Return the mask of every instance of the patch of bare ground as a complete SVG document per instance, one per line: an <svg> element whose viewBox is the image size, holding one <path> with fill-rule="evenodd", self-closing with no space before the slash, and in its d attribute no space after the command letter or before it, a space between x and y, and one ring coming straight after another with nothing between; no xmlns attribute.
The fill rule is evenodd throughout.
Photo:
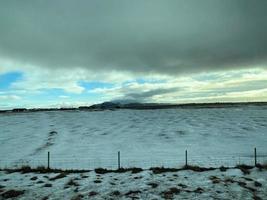
<svg viewBox="0 0 267 200"><path fill-rule="evenodd" d="M81 194L79 194L71 198L71 200L82 200L83 199L83 195Z"/></svg>
<svg viewBox="0 0 267 200"><path fill-rule="evenodd" d="M89 177L90 176L84 175L81 174L81 178L84 179Z"/></svg>
<svg viewBox="0 0 267 200"><path fill-rule="evenodd" d="M242 164L243 165L237 165L236 168L241 170L243 173L243 174L248 175L246 174L250 174L250 170L253 169L253 166L246 165Z"/></svg>
<svg viewBox="0 0 267 200"><path fill-rule="evenodd" d="M52 184L48 183L47 183L42 186L44 187L52 187Z"/></svg>
<svg viewBox="0 0 267 200"><path fill-rule="evenodd" d="M246 177L241 177L247 181L253 181L253 179Z"/></svg>
<svg viewBox="0 0 267 200"><path fill-rule="evenodd" d="M256 167L261 170L267 170L267 164L266 163L264 164L257 164Z"/></svg>
<svg viewBox="0 0 267 200"><path fill-rule="evenodd" d="M173 187L171 188L168 189L168 190L161 192L161 196L165 199L173 199L174 195L178 195L181 191L179 188Z"/></svg>
<svg viewBox="0 0 267 200"><path fill-rule="evenodd" d="M35 176L29 179L32 180L34 181L38 179L39 178Z"/></svg>
<svg viewBox="0 0 267 200"><path fill-rule="evenodd" d="M90 191L92 192L89 192L88 196L91 197L98 195L98 193L94 191Z"/></svg>
<svg viewBox="0 0 267 200"><path fill-rule="evenodd" d="M130 198L137 198L137 194L138 195L142 192L139 190L132 190L128 191L126 194L125 192L125 196L129 197Z"/></svg>
<svg viewBox="0 0 267 200"><path fill-rule="evenodd" d="M11 198L15 198L24 194L26 192L23 190L16 190L12 189L10 190L9 190L5 192L4 191L1 195L2 198L7 199Z"/></svg>
<svg viewBox="0 0 267 200"><path fill-rule="evenodd" d="M198 187L198 188L193 191L193 192L198 193L203 193L205 191L200 187Z"/></svg>
<svg viewBox="0 0 267 200"><path fill-rule="evenodd" d="M158 187L158 183L151 182L146 185L152 186L150 187L152 188L157 188Z"/></svg>
<svg viewBox="0 0 267 200"><path fill-rule="evenodd" d="M178 186L182 188L187 188L188 186L184 184L179 183Z"/></svg>
<svg viewBox="0 0 267 200"><path fill-rule="evenodd" d="M142 179L144 177L140 176L136 176L132 178L136 180L138 179Z"/></svg>
<svg viewBox="0 0 267 200"><path fill-rule="evenodd" d="M36 184L41 184L45 182L41 180L39 181L37 181Z"/></svg>
<svg viewBox="0 0 267 200"><path fill-rule="evenodd" d="M209 167L209 168L197 166L195 165L187 165L185 166L181 169L186 170L191 170L197 172L202 172L209 171L217 169L218 168Z"/></svg>
<svg viewBox="0 0 267 200"><path fill-rule="evenodd" d="M253 196L253 200L261 200L263 199L255 194Z"/></svg>
<svg viewBox="0 0 267 200"><path fill-rule="evenodd" d="M238 181L231 178L226 178L225 180L224 178L224 182L225 184L232 183L236 183L241 187L246 189L254 194L257 190L256 188L251 187L246 184L248 183L238 180Z"/></svg>
<svg viewBox="0 0 267 200"><path fill-rule="evenodd" d="M262 184L260 182L256 181L254 181L254 186L257 187L262 187Z"/></svg>
<svg viewBox="0 0 267 200"><path fill-rule="evenodd" d="M213 184L217 184L221 182L221 179L215 176L210 176L209 179L211 180Z"/></svg>
<svg viewBox="0 0 267 200"><path fill-rule="evenodd" d="M157 167L153 167L148 170L150 170L155 174L157 174L169 172L177 172L183 170L191 170L197 172L202 172L214 170L219 168L208 167L210 168L203 167L192 165L187 165L181 168L173 168Z"/></svg>
<svg viewBox="0 0 267 200"><path fill-rule="evenodd" d="M148 170L150 170L155 174L157 174L169 172L176 172L180 170L176 168L172 168L158 167L153 167Z"/></svg>
<svg viewBox="0 0 267 200"><path fill-rule="evenodd" d="M103 181L99 180L94 180L94 183L101 183Z"/></svg>
<svg viewBox="0 0 267 200"><path fill-rule="evenodd" d="M122 193L117 190L110 193L111 196L120 196L121 194Z"/></svg>
<svg viewBox="0 0 267 200"><path fill-rule="evenodd" d="M123 173L127 172L136 173L142 172L144 170L141 168L121 168L114 170L102 168L96 168L95 171L95 173L99 174L114 173Z"/></svg>
<svg viewBox="0 0 267 200"><path fill-rule="evenodd" d="M79 189L77 186L74 190L75 194L76 193L80 190Z"/></svg>
<svg viewBox="0 0 267 200"><path fill-rule="evenodd" d="M59 179L65 178L67 176L66 173L61 173L51 178L48 179L51 181L53 181Z"/></svg>
<svg viewBox="0 0 267 200"><path fill-rule="evenodd" d="M230 168L222 166L218 169L222 172L225 172Z"/></svg>
<svg viewBox="0 0 267 200"><path fill-rule="evenodd" d="M65 188L67 188L73 186L77 187L80 185L73 179L71 179L66 183Z"/></svg>
<svg viewBox="0 0 267 200"><path fill-rule="evenodd" d="M72 173L81 173L90 172L90 170L86 170L72 169L56 169L48 168L43 166L39 166L35 168L33 168L27 165L23 166L19 167L21 168L9 169L2 169L2 171L4 171L8 173L16 173L18 172L23 174L28 173L37 173L41 174L50 173L63 173L67 174Z"/></svg>

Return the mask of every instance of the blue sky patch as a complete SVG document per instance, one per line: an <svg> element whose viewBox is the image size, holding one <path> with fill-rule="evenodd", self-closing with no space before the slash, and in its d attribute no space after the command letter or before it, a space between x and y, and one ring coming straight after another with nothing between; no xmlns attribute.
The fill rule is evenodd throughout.
<svg viewBox="0 0 267 200"><path fill-rule="evenodd" d="M23 74L20 72L8 72L10 73L0 74L0 89L5 90L3 89L8 89L11 85L17 81L22 79Z"/></svg>
<svg viewBox="0 0 267 200"><path fill-rule="evenodd" d="M87 90L92 90L98 88L111 88L115 85L110 83L105 82L93 81L91 82L81 81L80 80L79 85Z"/></svg>
<svg viewBox="0 0 267 200"><path fill-rule="evenodd" d="M127 81L126 81L122 84L125 85L132 83L144 84L149 83L164 83L168 82L166 80L156 79L148 79L142 78L138 78L136 79L135 79Z"/></svg>

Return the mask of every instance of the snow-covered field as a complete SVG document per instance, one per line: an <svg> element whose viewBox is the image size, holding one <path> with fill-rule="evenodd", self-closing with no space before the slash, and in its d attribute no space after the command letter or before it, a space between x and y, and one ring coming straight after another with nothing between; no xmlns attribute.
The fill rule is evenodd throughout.
<svg viewBox="0 0 267 200"><path fill-rule="evenodd" d="M121 166L126 167L133 166L147 168L154 166L178 167L184 165L184 151L188 150L188 163L206 166L232 166L240 163L253 164L254 147L257 147L258 159L262 163L267 161L267 107L246 106L248 107L211 109L176 109L154 110L125 110L92 112L82 111L59 111L27 113L10 113L0 114L0 167L14 167L18 165L27 164L32 166L47 165L47 151L51 152L51 167L58 168L92 169L97 167L112 168L117 168L117 152L121 151Z"/></svg>
<svg viewBox="0 0 267 200"><path fill-rule="evenodd" d="M28 173L24 174L18 173L5 173L0 171L0 198L5 199L13 194L17 194L19 199L24 200L39 199L37 200L53 199L57 200L66 199L78 200L83 199L143 199L147 200L156 199L201 199L208 200L216 199L220 200L237 199L244 200L249 199L262 200L267 198L267 170L260 171L255 168L249 173L245 175L238 169L230 169L225 172L217 170L202 172L194 172L187 170L175 172L169 172L156 174L149 170L134 174L130 172L122 173L117 173L97 174L93 172L69 174L58 174L52 173L44 174Z"/></svg>
<svg viewBox="0 0 267 200"><path fill-rule="evenodd" d="M0 171L0 199L6 199L13 196L19 199L71 199L75 200L86 199L243 199L267 199L267 171L254 168L248 174L244 174L240 169L230 169L223 171L217 169L209 171L199 172L184 170L173 172L156 173L147 169L153 166L178 167L184 165L184 150L188 150L188 164L207 166L233 166L240 163L253 164L254 160L253 155L254 147L257 147L259 163L267 163L267 107L257 107L251 106L240 108L203 109L136 110L125 110L92 112L78 111L68 111L25 113L10 113L0 114L0 168L15 168L23 165L38 166L47 164L47 151L51 152L51 168L59 168L92 169L97 167L110 168L117 168L117 151L121 152L121 167L141 167L146 170L136 173L131 172L98 174L94 171L86 172L57 174L53 173L25 173Z"/></svg>

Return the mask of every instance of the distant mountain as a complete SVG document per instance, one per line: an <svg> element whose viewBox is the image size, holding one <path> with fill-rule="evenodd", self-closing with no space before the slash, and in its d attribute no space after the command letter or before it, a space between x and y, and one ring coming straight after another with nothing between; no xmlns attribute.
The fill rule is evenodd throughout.
<svg viewBox="0 0 267 200"><path fill-rule="evenodd" d="M87 107L79 107L79 109L107 110L122 109L160 109L181 108L216 108L235 107L246 106L250 105L255 106L263 106L263 105L267 106L267 102L241 102L213 103L198 103L178 104L169 104L149 103L143 103L135 102L129 103L117 101L112 101L110 102L106 102L99 104L95 104L91 106Z"/></svg>
<svg viewBox="0 0 267 200"><path fill-rule="evenodd" d="M30 112L51 111L75 111L79 110L94 111L108 110L125 109L136 109L140 110L153 109L170 109L181 108L188 109L186 108L192 109L197 108L195 109L206 108L227 108L232 107L253 106L267 106L267 102L227 102L219 103L221 102L215 103L199 103L177 104L170 104L148 103L143 103L127 101L115 100L117 101L104 102L99 104L95 104L90 106L81 106L77 108L35 108L31 109L21 108L15 108L12 110L0 110L0 113L12 112L16 113L21 112Z"/></svg>
<svg viewBox="0 0 267 200"><path fill-rule="evenodd" d="M108 109L112 109L121 108L121 104L120 103L108 102L104 102L100 104L95 104L91 106L89 106L89 109L104 109L104 110Z"/></svg>
<svg viewBox="0 0 267 200"><path fill-rule="evenodd" d="M160 105L161 104L156 104L142 103L130 101L125 101L115 100L117 101L104 102L99 104L95 104L90 106L83 106L79 107L79 109L84 110L106 110L123 109L145 109L149 107L153 106L154 108Z"/></svg>
<svg viewBox="0 0 267 200"><path fill-rule="evenodd" d="M223 103L198 103L178 104L169 104L149 103L144 103L134 102L130 103L118 101L112 101L110 102L106 102L99 104L95 104L91 106L85 107L79 107L79 109L83 109L104 110L125 109L143 109L141 110L150 109L158 109L179 108L216 108L235 107L247 105L255 105L253 106L261 105L267 105L267 102L251 102Z"/></svg>

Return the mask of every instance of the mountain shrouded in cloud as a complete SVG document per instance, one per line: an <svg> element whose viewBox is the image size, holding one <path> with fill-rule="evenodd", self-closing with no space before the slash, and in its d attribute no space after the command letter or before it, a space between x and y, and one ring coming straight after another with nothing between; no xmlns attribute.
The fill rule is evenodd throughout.
<svg viewBox="0 0 267 200"><path fill-rule="evenodd" d="M155 0L141 1L117 0L109 1L99 0L87 1L83 0L75 1L66 0L46 1L25 1L11 0L0 2L0 76L12 72L21 72L23 78L11 84L7 91L1 91L0 95L10 96L19 95L18 90L26 93L30 91L44 92L44 90L61 89L68 93L87 93L87 88L78 83L82 82L89 83L99 81L101 87L90 89L89 93L100 91L110 92L116 96L103 97L104 100L128 96L132 98L144 100L155 100L155 95L165 97L166 101L174 102L183 91L182 87L191 81L192 77L200 73L210 74L216 83L220 82L218 73L225 73L229 71L248 70L255 79L246 79L246 81L253 81L253 90L266 88L266 79L255 77L255 73L259 75L265 73L267 68L267 17L266 13L267 1L263 0L252 1L246 0L231 1L207 0L200 1L192 0ZM204 95L199 95L201 89L192 88L190 95L195 94L194 98L207 99L216 97L219 102L221 96L226 95L226 91L219 93L215 88ZM72 102L81 100L85 102L92 97L72 97ZM238 85L234 85L234 92L244 92L244 85L238 90ZM193 80L203 84L208 81L213 84L211 79L200 80L197 78ZM133 79L138 86L124 83ZM135 81L140 77L146 81L142 82ZM131 91L127 89L138 87L137 91ZM239 72L241 78L246 72ZM102 85L106 83L112 84L108 87ZM102 100L94 96L94 101ZM174 93L171 101L168 96ZM186 103L186 94L183 94L184 99ZM160 81L155 83L148 80ZM238 75L233 76L237 79Z"/></svg>

